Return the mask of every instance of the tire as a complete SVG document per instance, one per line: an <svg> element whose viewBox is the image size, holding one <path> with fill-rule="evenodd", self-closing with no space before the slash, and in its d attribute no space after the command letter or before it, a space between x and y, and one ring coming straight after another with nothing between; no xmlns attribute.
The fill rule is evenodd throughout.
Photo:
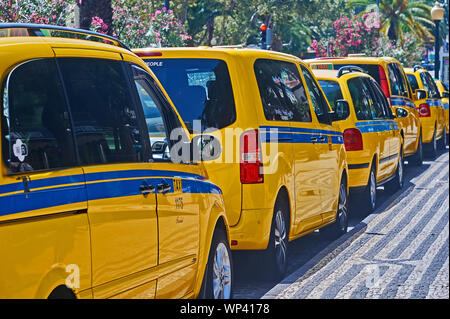
<svg viewBox="0 0 450 319"><path fill-rule="evenodd" d="M434 159L437 155L437 141L436 134L436 130L435 128L433 135L432 141L430 142L428 146L429 146L428 154Z"/></svg>
<svg viewBox="0 0 450 319"><path fill-rule="evenodd" d="M263 253L264 265L263 270L263 274L266 279L276 281L281 280L286 272L287 260L288 238L287 216L289 216L289 208L288 200L283 196L278 196L274 208L274 213L272 221L271 231L267 249Z"/></svg>
<svg viewBox="0 0 450 319"><path fill-rule="evenodd" d="M400 153L399 159L396 171L395 170L395 175L394 179L390 181L385 185L390 192L394 192L398 190L399 189L403 188L404 182L404 170L403 155L404 154Z"/></svg>
<svg viewBox="0 0 450 319"><path fill-rule="evenodd" d="M367 209L367 213L371 213L375 210L376 206L376 171L374 163L373 162L372 167L369 176L368 184L367 184L366 188L362 194L362 198L363 198L362 204L365 209Z"/></svg>
<svg viewBox="0 0 450 319"><path fill-rule="evenodd" d="M339 192L338 207L336 215L336 221L332 224L325 227L321 230L326 237L330 239L334 239L338 238L346 233L348 229L348 199L347 186L345 180L343 180L340 185Z"/></svg>
<svg viewBox="0 0 450 319"><path fill-rule="evenodd" d="M419 139L419 143L416 152L413 156L410 157L410 163L416 166L421 166L423 163L423 149L422 134L420 134Z"/></svg>
<svg viewBox="0 0 450 319"><path fill-rule="evenodd" d="M217 229L214 234L209 254L208 261L199 297L203 299L231 299L233 291L233 268L231 252L226 235L223 230Z"/></svg>
<svg viewBox="0 0 450 319"><path fill-rule="evenodd" d="M447 142L446 141L447 132L446 131L446 127L444 127L444 128L441 139L439 140L438 147L439 150L445 150Z"/></svg>

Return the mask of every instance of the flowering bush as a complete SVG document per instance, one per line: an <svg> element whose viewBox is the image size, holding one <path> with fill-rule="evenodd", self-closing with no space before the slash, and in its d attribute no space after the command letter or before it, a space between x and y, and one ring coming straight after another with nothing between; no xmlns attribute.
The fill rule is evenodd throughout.
<svg viewBox="0 0 450 319"><path fill-rule="evenodd" d="M74 1L68 0L2 0L0 3L0 22L15 22L32 23L47 24L60 25L65 26L69 19L73 19L73 14L75 5Z"/></svg>
<svg viewBox="0 0 450 319"><path fill-rule="evenodd" d="M130 47L150 47L173 46L182 46L186 45L186 41L192 38L185 32L184 25L174 15L173 11L164 9L158 10L153 13L150 12L148 2L144 0L136 0L134 6L122 0L113 0L113 18L112 35L125 40ZM105 25L101 19L94 17L92 22L91 29L105 33L109 26Z"/></svg>
<svg viewBox="0 0 450 319"><path fill-rule="evenodd" d="M405 34L404 44L391 42L387 36L379 33L380 21L378 14L374 12L362 15L351 20L348 17L344 16L334 22L334 27L336 35L334 39L327 41L323 39L319 41L313 40L311 47L319 58L327 55L327 45L331 56L346 56L352 53L363 53L369 56L389 56L395 58L405 65L409 66L420 63L424 53L423 43L412 34Z"/></svg>

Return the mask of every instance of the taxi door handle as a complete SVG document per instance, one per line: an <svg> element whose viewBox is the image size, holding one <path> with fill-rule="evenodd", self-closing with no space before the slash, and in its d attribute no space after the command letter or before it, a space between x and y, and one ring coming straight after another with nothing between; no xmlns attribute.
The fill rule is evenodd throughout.
<svg viewBox="0 0 450 319"><path fill-rule="evenodd" d="M155 191L155 186L151 185L149 185L145 183L145 184L140 185L139 190L140 188L140 193L145 196L151 193L154 193Z"/></svg>
<svg viewBox="0 0 450 319"><path fill-rule="evenodd" d="M157 185L157 189L158 193L165 193L170 191L171 190L171 186L170 185L165 183L162 183Z"/></svg>
<svg viewBox="0 0 450 319"><path fill-rule="evenodd" d="M317 137L311 137L311 142L315 143L316 142L318 141Z"/></svg>
<svg viewBox="0 0 450 319"><path fill-rule="evenodd" d="M324 136L320 136L319 140L320 142L324 142L326 139L326 137Z"/></svg>

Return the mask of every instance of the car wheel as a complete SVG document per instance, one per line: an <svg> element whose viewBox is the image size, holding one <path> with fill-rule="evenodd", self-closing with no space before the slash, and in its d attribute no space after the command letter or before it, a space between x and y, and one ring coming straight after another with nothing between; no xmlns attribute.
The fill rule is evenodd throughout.
<svg viewBox="0 0 450 319"><path fill-rule="evenodd" d="M394 179L390 181L386 184L386 187L391 191L395 191L402 188L404 183L404 171L403 156L401 152L400 154L396 171Z"/></svg>
<svg viewBox="0 0 450 319"><path fill-rule="evenodd" d="M336 217L336 221L332 224L323 228L322 231L327 238L333 239L337 238L346 233L348 229L348 200L347 187L345 181L342 181L340 186L339 191L338 207Z"/></svg>
<svg viewBox="0 0 450 319"><path fill-rule="evenodd" d="M369 177L368 183L363 193L363 204L364 208L366 208L368 213L370 213L374 211L376 206L376 189L377 185L376 180L376 175L375 166L373 163L372 166Z"/></svg>
<svg viewBox="0 0 450 319"><path fill-rule="evenodd" d="M264 253L265 265L264 276L270 280L281 280L285 274L287 261L288 238L287 217L289 213L288 206L288 201L283 201L283 197L278 197L274 209L274 214L271 228L271 232L268 246Z"/></svg>
<svg viewBox="0 0 450 319"><path fill-rule="evenodd" d="M446 137L447 133L446 131L446 127L444 127L444 128L441 139L440 138L439 144L439 148L440 150L444 150L446 147Z"/></svg>
<svg viewBox="0 0 450 319"><path fill-rule="evenodd" d="M207 265L201 291L199 295L200 298L209 299L232 299L233 277L233 267L232 263L231 252L226 235L223 230L217 230L215 232L211 246Z"/></svg>
<svg viewBox="0 0 450 319"><path fill-rule="evenodd" d="M437 145L436 128L434 131L432 140L430 144L429 145L430 150L429 151L429 155L433 158L435 158L437 155Z"/></svg>
<svg viewBox="0 0 450 319"><path fill-rule="evenodd" d="M417 166L421 166L423 163L423 147L422 138L422 134L420 134L419 139L418 146L416 152L411 158L410 162L414 165Z"/></svg>

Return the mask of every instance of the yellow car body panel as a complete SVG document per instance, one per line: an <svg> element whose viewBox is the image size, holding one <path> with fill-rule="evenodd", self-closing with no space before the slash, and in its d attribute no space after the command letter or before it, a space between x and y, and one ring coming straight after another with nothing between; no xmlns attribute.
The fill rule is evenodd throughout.
<svg viewBox="0 0 450 319"><path fill-rule="evenodd" d="M415 96L414 102L417 109L423 104L427 103L430 107L430 116L426 117L419 117L422 124L422 137L423 143L431 143L433 139L434 134L436 134L436 140L443 138L444 130L446 127L445 113L441 98L437 98L429 97L429 92L425 86L422 78L421 73L429 72L424 69L420 68L415 70L408 68L404 70L408 76L414 76L417 86L416 90L425 90L427 93L427 98L421 99L417 99L417 96Z"/></svg>
<svg viewBox="0 0 450 319"><path fill-rule="evenodd" d="M230 224L230 237L233 242L231 250L259 250L266 249L269 241L274 205L280 190L285 189L290 200L290 223L289 240L292 240L334 221L336 216L338 191L342 176L347 177L347 168L345 152L342 142L342 134L336 124L328 125L319 123L312 107L312 103L308 93L308 101L311 108L312 119L311 123L267 120L264 113L254 67L256 60L265 59L291 63L296 65L301 75L303 67L308 68L301 60L293 56L276 52L235 48L202 47L198 48L177 48L133 49L152 69L164 65L164 61L176 59L216 59L225 62L230 76L235 103L236 113L236 120L225 128L207 133L218 137L224 150L221 158L215 161L204 163L209 179L223 190L226 214ZM277 144L278 150L273 154L269 151L274 144L265 139L261 140L264 172L269 172L276 166L276 172L264 175L264 183L244 184L240 182L240 136L244 131L258 129L261 135L275 129L287 138ZM303 138L309 140L313 133L322 131L325 136L326 143L299 142ZM180 112L184 105L175 105ZM227 145L232 140L234 144Z"/></svg>
<svg viewBox="0 0 450 319"><path fill-rule="evenodd" d="M360 57L330 58L309 59L304 61L313 69L317 69L326 68L327 64L329 69L338 69L340 65L353 65L361 67L381 85L384 93L388 96L394 114L396 114L397 108L401 108L407 112L407 116L403 118L396 118L400 133L403 137L404 141L403 146L403 153L405 158L415 154L419 145L419 141L421 132L421 119L419 119L419 113L413 101L413 93L409 84L404 70L397 59L386 57L368 57L362 56ZM395 65L399 71L398 75L407 86L406 91L401 94L393 94L393 84L390 78L389 73L390 66ZM376 69L377 67L384 71L385 88L380 82L380 69ZM369 73L366 68L372 68Z"/></svg>
<svg viewBox="0 0 450 319"><path fill-rule="evenodd" d="M442 98L442 105L444 110L445 118L445 122L447 134L449 134L450 127L449 126L449 98L447 97L443 97L444 92L447 92L447 96L449 91L447 89L440 80L437 80L436 83L438 87L440 94Z"/></svg>
<svg viewBox="0 0 450 319"><path fill-rule="evenodd" d="M401 146L403 142L399 129L397 119L389 119L359 120L356 115L355 107L352 98L347 82L354 78L369 77L367 74L358 72L347 73L337 78L337 71L333 70L312 70L319 81L330 81L338 84L342 94L342 98L349 103L350 114L347 119L335 122L343 133L347 129L357 129L362 133L363 149L361 150L346 151L349 171L349 186L351 189L358 190L365 188L369 180L369 175L373 165L376 167L376 181L379 183L393 176L397 169Z"/></svg>
<svg viewBox="0 0 450 319"><path fill-rule="evenodd" d="M0 142L0 151L2 155L0 181L0 249L2 256L0 267L0 298L46 298L60 286L69 287L76 298L171 298L196 297L200 291L214 233L217 227L223 227L229 239L228 222L220 189L206 179L203 164L145 163L89 165L70 168L10 174L7 169L4 144ZM23 63L34 60L73 57L128 61L153 74L143 61L127 50L109 45L83 40L35 37L2 37L0 41L0 80L4 83L12 70ZM143 195L139 193L139 183L143 181L154 183L162 180L171 186L167 193Z"/></svg>

